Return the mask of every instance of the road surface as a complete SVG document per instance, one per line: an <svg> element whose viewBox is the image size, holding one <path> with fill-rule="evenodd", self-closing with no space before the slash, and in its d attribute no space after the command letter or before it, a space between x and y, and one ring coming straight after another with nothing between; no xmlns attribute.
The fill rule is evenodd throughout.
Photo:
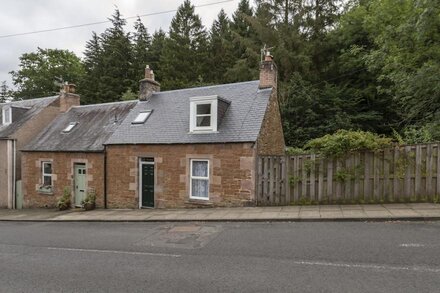
<svg viewBox="0 0 440 293"><path fill-rule="evenodd" d="M0 222L0 292L418 292L440 292L440 222L421 222L349 223L345 222L303 223L104 223L42 223Z"/></svg>

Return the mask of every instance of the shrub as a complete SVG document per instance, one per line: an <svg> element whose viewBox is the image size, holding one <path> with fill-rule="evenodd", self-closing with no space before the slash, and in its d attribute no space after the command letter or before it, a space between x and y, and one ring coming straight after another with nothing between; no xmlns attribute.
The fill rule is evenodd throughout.
<svg viewBox="0 0 440 293"><path fill-rule="evenodd" d="M428 143L433 142L440 141L440 125L436 123L427 124L422 126L408 126L402 130L402 135L394 131L394 136L400 144L409 144Z"/></svg>
<svg viewBox="0 0 440 293"><path fill-rule="evenodd" d="M341 157L349 152L365 150L373 151L391 146L392 142L392 139L370 132L346 130L339 130L332 135L328 134L322 137L311 140L304 147L316 153L320 153L327 157Z"/></svg>
<svg viewBox="0 0 440 293"><path fill-rule="evenodd" d="M286 154L291 155L301 155L310 153L310 151L305 150L301 148L293 147L287 147L286 150Z"/></svg>
<svg viewBox="0 0 440 293"><path fill-rule="evenodd" d="M87 210L96 208L95 207L96 201L96 193L94 189L89 189L91 190L88 190L86 197L81 201L82 207Z"/></svg>
<svg viewBox="0 0 440 293"><path fill-rule="evenodd" d="M58 209L63 210L70 208L71 204L71 198L70 200L71 195L69 187L65 187L63 191L63 196L58 199L57 205Z"/></svg>

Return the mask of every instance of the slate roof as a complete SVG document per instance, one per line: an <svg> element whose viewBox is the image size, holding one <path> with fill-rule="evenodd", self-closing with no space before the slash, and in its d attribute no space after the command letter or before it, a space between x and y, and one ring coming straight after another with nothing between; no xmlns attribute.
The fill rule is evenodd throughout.
<svg viewBox="0 0 440 293"><path fill-rule="evenodd" d="M136 105L137 101L128 101L126 102L121 102L91 105L79 106L72 107L69 111L60 115L30 143L21 150L25 151L84 152L99 152L104 150L103 144L112 134L122 122L132 108ZM78 123L68 134L62 131L72 122Z"/></svg>
<svg viewBox="0 0 440 293"><path fill-rule="evenodd" d="M154 93L150 100L145 102L139 101L126 118L105 144L170 144L248 142L255 142L258 137L272 89L258 89L259 81L253 81L170 91ZM190 98L194 97L215 95L231 102L216 133L202 133L195 134L189 132L190 122ZM139 113L148 110L154 110L144 124L135 125L131 123Z"/></svg>
<svg viewBox="0 0 440 293"><path fill-rule="evenodd" d="M31 99L6 103L0 103L0 123L3 121L1 119L3 107L8 106L15 108L20 108L24 111L16 111L12 117L13 121L10 125L4 125L0 124L0 134L0 138L12 138L10 137L26 123L26 122L39 113L46 107L55 101L56 101L59 96L52 96L43 98Z"/></svg>

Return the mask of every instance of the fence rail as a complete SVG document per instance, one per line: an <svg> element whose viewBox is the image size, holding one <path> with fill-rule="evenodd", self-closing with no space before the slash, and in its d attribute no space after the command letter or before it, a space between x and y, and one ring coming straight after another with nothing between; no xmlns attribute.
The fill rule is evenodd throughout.
<svg viewBox="0 0 440 293"><path fill-rule="evenodd" d="M366 202L399 201L431 199L440 196L440 144L419 144L417 145L399 146L374 152L356 152L339 159L323 158L317 155L275 156L262 156L258 158L257 200L259 205L285 205L298 201L313 202L355 202L362 201Z"/></svg>

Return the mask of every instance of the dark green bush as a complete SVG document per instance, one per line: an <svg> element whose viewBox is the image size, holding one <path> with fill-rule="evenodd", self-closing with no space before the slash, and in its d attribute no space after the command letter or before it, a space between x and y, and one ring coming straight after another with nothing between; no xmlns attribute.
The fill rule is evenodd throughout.
<svg viewBox="0 0 440 293"><path fill-rule="evenodd" d="M327 157L341 157L350 152L364 150L373 151L392 146L392 139L370 132L346 130L339 130L333 134L328 134L322 137L311 140L305 145L305 149L310 150L315 153L320 153Z"/></svg>

